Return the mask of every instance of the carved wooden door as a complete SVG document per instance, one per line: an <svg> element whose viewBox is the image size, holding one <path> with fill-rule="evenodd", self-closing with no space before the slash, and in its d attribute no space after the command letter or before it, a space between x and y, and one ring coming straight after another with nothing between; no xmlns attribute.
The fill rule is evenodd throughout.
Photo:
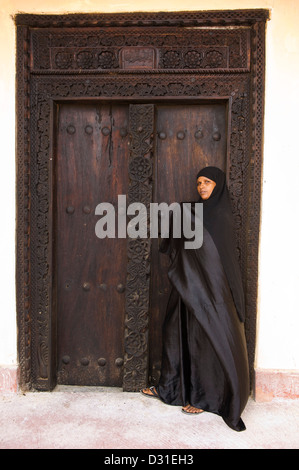
<svg viewBox="0 0 299 470"><path fill-rule="evenodd" d="M210 104L192 105L186 104L160 105L156 107L156 129L155 162L155 182L153 200L158 203L165 202L169 204L182 201L196 201L198 197L196 186L196 175L201 168L208 165L214 165L226 171L227 165L227 113L226 104ZM169 261L168 257L158 252L158 239L152 239L151 311L149 349L149 379L152 384L157 384L160 373L162 337L162 325L165 315L167 303L171 288L167 275Z"/></svg>
<svg viewBox="0 0 299 470"><path fill-rule="evenodd" d="M260 206L263 129L265 47L265 25L269 15L268 10L251 10L59 15L16 15L17 39L17 290L18 352L20 367L20 385L22 389L52 390L59 383L114 384L132 392L146 385L149 373L153 382L158 381L161 343L160 328L164 316L169 286L156 275L166 276L167 258L157 253L157 240L152 240L96 239L94 209L101 201L114 202L117 194L127 194L130 202L141 198L141 202L182 200L197 197L194 178L202 163L217 163L228 171L238 247L246 299L246 319L245 326L252 378L254 371ZM225 143L230 161L225 162ZM130 116L127 136L128 112Z"/></svg>
<svg viewBox="0 0 299 470"><path fill-rule="evenodd" d="M57 114L56 207L57 207L56 244L58 355L58 383L69 384L122 386L123 378L125 323L125 293L127 269L127 244L124 238L111 238L97 239L95 232L95 207L102 202L112 203L117 211L118 195L129 195L129 151L131 142L127 132L130 119L129 105L69 104L60 104ZM197 200L195 175L201 167L208 164L226 168L226 104L187 105L182 104L156 105L147 124L150 130L156 129L153 147L154 173L153 203ZM168 258L158 253L158 239L152 239L149 347L149 380L155 384L159 378L162 340L161 333L170 288L167 276ZM133 125L141 133L142 125L142 115ZM154 109L151 104L141 109ZM133 294L138 288L136 283L132 290Z"/></svg>
<svg viewBox="0 0 299 470"><path fill-rule="evenodd" d="M56 186L56 257L57 321L57 351L58 383L66 384L122 386L124 347L124 315L126 272L126 240L122 238L98 238L95 233L95 207L102 202L109 202L116 206L118 194L127 194L128 186L128 105L92 104L78 104L59 104L57 114Z"/></svg>
<svg viewBox="0 0 299 470"><path fill-rule="evenodd" d="M59 104L57 111L56 192L56 250L58 383L85 385L122 386L126 336L128 350L139 356L144 352L136 340L136 331L125 331L126 310L128 327L144 308L143 303L134 302L136 297L149 295L150 322L148 352L149 356L149 380L155 384L159 376L162 339L161 332L170 287L167 275L168 258L158 253L158 239L151 239L151 262L150 291L137 279L127 278L127 242L116 233L114 238L97 238L95 231L95 208L99 203L108 202L113 204L117 216L118 195L129 196L128 202L150 202L167 203L197 199L195 175L202 166L213 164L226 169L226 106L222 104L188 105L184 104L155 105L84 104ZM143 184L148 175L148 166L132 166L134 158L147 160L145 154L152 148L154 188L145 201L141 186L136 191L136 184ZM142 155L142 131L152 136L152 145L145 144ZM133 338L136 343L135 350L130 342ZM127 306L124 298L127 283ZM131 248L137 240L130 240Z"/></svg>

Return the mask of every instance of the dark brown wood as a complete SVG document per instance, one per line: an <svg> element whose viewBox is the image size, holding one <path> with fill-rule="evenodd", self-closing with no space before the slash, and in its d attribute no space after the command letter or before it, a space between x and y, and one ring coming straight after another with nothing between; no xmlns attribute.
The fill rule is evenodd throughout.
<svg viewBox="0 0 299 470"><path fill-rule="evenodd" d="M136 238L128 237L127 247L128 251L127 279L126 290L126 319L125 342L125 360L123 389L129 391L138 391L148 382L148 356L149 352L148 341L148 333L150 298L151 239L147 235L147 238ZM131 104L129 117L130 121L129 129L130 135L130 157L128 170L130 179L130 185L128 193L128 205L142 203L147 211L146 221L148 234L148 226L149 209L152 198L153 158L154 112L154 104ZM133 221L133 215L128 217L129 223Z"/></svg>
<svg viewBox="0 0 299 470"><path fill-rule="evenodd" d="M125 299L124 290L119 286L125 286L127 261L126 239L116 237L100 239L95 235L95 225L99 218L95 214L96 206L103 202L110 202L117 212L117 194L128 194L128 135L121 132L128 129L128 105L59 104L57 112L57 152L55 156L56 174L56 244L55 257L57 285L57 337L58 383L84 385L122 386L124 353L124 313Z"/></svg>
<svg viewBox="0 0 299 470"><path fill-rule="evenodd" d="M227 108L225 103L212 104L190 105L182 104L178 105L157 105L156 110L156 121L155 170L155 187L153 200L158 203L165 202L169 204L182 201L198 201L198 195L196 187L196 175L201 168L207 165L214 165L226 171L228 165L227 158ZM162 326L165 315L167 303L171 288L167 274L169 261L168 257L161 255L158 251L159 239L153 239L152 244L151 308L150 315L149 342L149 374L151 383L156 385L159 378L161 362L162 332Z"/></svg>
<svg viewBox="0 0 299 470"><path fill-rule="evenodd" d="M227 170L227 113L226 104L203 104L194 105L190 104L157 105L156 113L157 119L156 147L155 151L156 163L155 179L157 195L157 202L166 202L196 200L197 196L195 177L200 168L209 164L218 166L225 171Z"/></svg>
<svg viewBox="0 0 299 470"><path fill-rule="evenodd" d="M175 106L179 113L173 117L167 131L184 123L180 119L196 120L189 113L192 106L219 106L216 116L222 116L221 121L226 130L221 133L221 139L205 147L202 137L201 156L223 144L226 132L226 167L235 217L239 255L246 293L247 317L245 325L252 373L255 353L260 187L261 189L263 105L264 96L265 22L269 15L266 10L183 12L183 13L130 13L109 15L17 15L17 87L18 134L17 134L17 309L18 309L18 352L20 361L20 387L51 390L62 375L60 359L56 353L70 355L59 349L62 346L57 331L59 310L66 303L64 296L60 306L57 303L60 298L58 277L56 278L57 235L60 219L56 217L57 190L62 192L57 175L62 167L58 165L58 156L66 143L56 124L61 112L66 117L69 111L76 124L83 124L83 117L114 103L113 113L132 105L155 106L156 121L152 120L147 129L156 125L149 154L144 152L138 155L145 160L142 163L144 175L140 175L140 166L132 162L135 145L128 150L115 144L109 148L109 137L101 136L90 148L91 155L99 145L105 154L115 157L120 165L124 154L129 162L126 172L129 184L128 195L141 194L148 204L152 196L152 185L156 188L163 173L163 161L158 159L164 142L155 132L166 132L157 128L164 110L170 115L170 106ZM147 380L150 339L148 340L148 319L154 327L156 313L151 317L149 284L153 271L151 269L151 256L156 256L155 247L127 243L126 256L132 258L144 269L140 278L145 284L132 285L130 276L138 277L138 271L127 272L122 343L124 355L123 386L125 390L134 390ZM186 144L191 175L198 168L192 154L196 146L178 138L176 150ZM134 123L126 139L143 147L152 137L148 136L144 142ZM163 185L166 184L167 168L171 168L169 181L187 169L181 165L177 174L169 162L170 154L166 153ZM184 188L183 199L191 186L187 179L181 178L179 187ZM113 173L111 183L114 190L119 191L113 184L126 176ZM115 194L106 185L107 195L112 201ZM101 147L103 139L108 137L108 150ZM220 151L212 162L223 162ZM89 283L85 272L82 272L82 281ZM151 359L151 370L158 360L154 357ZM92 364L77 366L86 371ZM190 132L186 124L179 132ZM80 345L78 359L85 353ZM82 172L81 159L72 165L78 165ZM78 248L87 256L84 245ZM90 172L91 186L95 184ZM82 146L83 138L75 145ZM68 143L74 134L68 134ZM145 255L148 264L142 264ZM96 277L96 268L90 268ZM84 293L94 295L94 290ZM71 155L71 147L65 149ZM69 326L69 317L64 318ZM84 134L84 139L92 137Z"/></svg>
<svg viewBox="0 0 299 470"><path fill-rule="evenodd" d="M76 32L77 40L73 40L73 31L70 35L62 28L48 28L32 30L31 39L34 53L32 65L32 70L36 73L44 73L50 70L60 73L73 73L80 70L85 72L130 71L159 71L181 70L190 71L195 70L199 73L213 72L217 70L226 73L248 72L250 65L250 28L215 29L212 36L209 30L193 28L183 29L174 25L166 27L145 27L141 36L139 27L132 27L109 29L110 39L107 39L107 29L84 28Z"/></svg>

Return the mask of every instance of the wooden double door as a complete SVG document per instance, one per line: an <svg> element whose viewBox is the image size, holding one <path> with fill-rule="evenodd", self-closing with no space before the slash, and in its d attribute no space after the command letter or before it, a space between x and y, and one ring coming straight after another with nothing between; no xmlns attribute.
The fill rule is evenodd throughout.
<svg viewBox="0 0 299 470"><path fill-rule="evenodd" d="M127 327L128 237L118 237L119 212L118 196L128 196L132 183L128 171L132 149L132 135L130 131L135 108L141 104L115 101L105 102L96 101L82 102L62 102L57 105L55 123L55 192L54 270L57 325L57 381L61 384L116 386L121 387L123 383ZM150 201L166 203L197 200L196 174L204 165L215 165L226 171L227 165L227 102L220 101L195 103L172 101L145 104L151 107L151 154L152 164ZM154 238L150 240L149 298L146 323L140 324L145 338L148 363L148 382L154 384L158 382L160 370L162 337L161 333L170 287L167 275L168 257L158 253L159 240ZM115 237L98 238L95 228L100 218L96 213L96 207L103 202L111 204L115 211ZM135 123L136 132L143 132L142 127ZM146 167L139 166L138 172L147 172Z"/></svg>

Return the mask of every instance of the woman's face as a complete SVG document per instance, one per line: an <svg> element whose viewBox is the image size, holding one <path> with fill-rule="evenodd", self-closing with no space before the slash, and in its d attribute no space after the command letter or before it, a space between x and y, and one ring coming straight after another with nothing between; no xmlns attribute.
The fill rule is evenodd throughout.
<svg viewBox="0 0 299 470"><path fill-rule="evenodd" d="M203 200L207 200L211 196L212 192L216 185L216 183L208 178L203 176L200 176L197 180L197 190L199 194Z"/></svg>

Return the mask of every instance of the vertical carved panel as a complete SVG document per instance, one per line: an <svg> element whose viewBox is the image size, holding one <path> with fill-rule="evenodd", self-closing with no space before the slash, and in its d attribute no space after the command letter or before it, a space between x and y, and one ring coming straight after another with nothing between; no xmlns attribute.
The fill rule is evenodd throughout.
<svg viewBox="0 0 299 470"><path fill-rule="evenodd" d="M148 328L150 281L150 260L151 238L137 238L128 238L128 267L126 295L126 320L125 343L125 357L123 387L124 391L136 391L147 385L148 353ZM130 149L129 170L130 184L128 198L128 205L135 202L144 204L149 216L149 209L152 198L152 178L153 164L152 160L153 148L154 114L154 106L150 104L144 105L130 105ZM149 227L148 219L146 227Z"/></svg>
<svg viewBox="0 0 299 470"><path fill-rule="evenodd" d="M166 100L174 102L215 100L230 101L229 113L227 170L237 230L238 247L246 295L247 312L246 331L251 366L253 370L255 344L259 229L262 152L265 45L265 24L269 15L268 10L248 10L165 13L135 13L100 15L17 15L17 77L18 81L17 186L18 205L17 220L17 290L18 346L21 387L48 390L55 385L55 308L52 304L52 253L53 245L52 222L52 201L54 189L52 174L53 142L53 102L66 99L73 100L131 100L131 140L129 170L130 181L129 202L142 202L147 208L152 198L152 154L153 108L151 104L138 104ZM128 271L127 275L124 386L124 390L136 390L145 384L147 376L148 321L150 268L149 259L151 247L149 238L128 239Z"/></svg>
<svg viewBox="0 0 299 470"><path fill-rule="evenodd" d="M32 366L31 353L31 323L30 288L30 172L30 132L29 128L30 116L30 105L29 82L30 75L29 52L29 35L28 28L20 26L17 31L17 60L18 64L17 77L17 100L18 104L17 113L17 124L18 128L17 141L17 160L18 166L17 181L17 221L16 234L17 238L16 257L17 261L16 272L17 306L17 320L19 336L18 341L19 346L18 351L20 370L20 379L23 389L30 389L31 383L31 370Z"/></svg>
<svg viewBox="0 0 299 470"><path fill-rule="evenodd" d="M51 104L44 94L38 94L35 83L32 87L31 111L34 117L31 121L31 184L34 189L31 194L31 228L30 232L31 238L31 301L32 345L32 381L35 387L41 390L51 389L55 385L52 381L54 372L51 359L52 353L52 343L54 339L51 334L52 318L52 223L52 179L50 123L51 123Z"/></svg>

